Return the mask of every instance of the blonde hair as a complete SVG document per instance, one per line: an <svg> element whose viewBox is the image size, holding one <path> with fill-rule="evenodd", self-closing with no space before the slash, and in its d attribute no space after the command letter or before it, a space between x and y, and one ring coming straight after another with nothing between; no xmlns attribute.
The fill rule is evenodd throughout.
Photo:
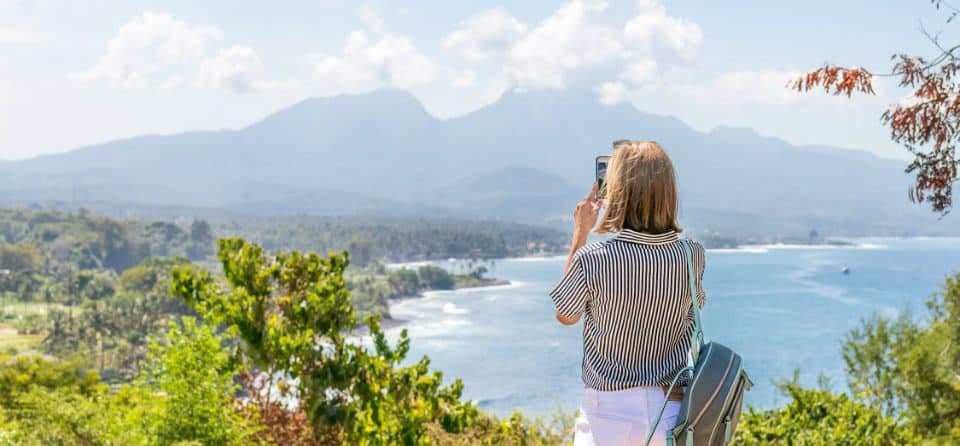
<svg viewBox="0 0 960 446"><path fill-rule="evenodd" d="M671 231L682 232L677 220L679 206L675 175L671 160L660 145L652 141L618 141L614 147L614 153L609 165L604 186L608 202L605 213L596 230L597 233L619 232L624 228L647 233L660 234Z"/></svg>

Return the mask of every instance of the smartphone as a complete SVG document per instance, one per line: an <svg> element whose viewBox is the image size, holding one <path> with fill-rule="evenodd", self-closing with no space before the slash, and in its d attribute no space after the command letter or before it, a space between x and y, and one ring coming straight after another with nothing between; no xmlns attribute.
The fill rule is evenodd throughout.
<svg viewBox="0 0 960 446"><path fill-rule="evenodd" d="M605 179L609 163L611 156L597 156L595 162L596 181L598 185L596 199L604 199L606 194L605 185Z"/></svg>

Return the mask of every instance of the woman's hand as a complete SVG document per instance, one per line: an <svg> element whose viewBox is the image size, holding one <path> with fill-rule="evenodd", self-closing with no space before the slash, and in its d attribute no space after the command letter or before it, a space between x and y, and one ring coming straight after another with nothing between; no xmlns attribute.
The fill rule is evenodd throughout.
<svg viewBox="0 0 960 446"><path fill-rule="evenodd" d="M597 198L598 184L594 182L590 193L580 202L577 205L574 212L574 233L575 237L579 236L585 239L589 232L596 224L599 212L602 206L602 199Z"/></svg>
<svg viewBox="0 0 960 446"><path fill-rule="evenodd" d="M599 212L602 206L602 199L597 198L598 185L595 181L589 194L580 202L577 205L574 212L574 232L567 261L564 270L564 275L568 271L573 257L577 250L585 244L588 238L589 232L596 224Z"/></svg>

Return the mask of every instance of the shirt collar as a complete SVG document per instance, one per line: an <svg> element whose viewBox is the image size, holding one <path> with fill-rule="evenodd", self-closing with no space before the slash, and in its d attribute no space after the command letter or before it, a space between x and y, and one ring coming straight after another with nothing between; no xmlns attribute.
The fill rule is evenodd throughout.
<svg viewBox="0 0 960 446"><path fill-rule="evenodd" d="M671 230L661 234L651 234L624 228L616 234L615 239L628 242L652 245L661 245L671 243L676 241L679 239L678 235L675 231Z"/></svg>

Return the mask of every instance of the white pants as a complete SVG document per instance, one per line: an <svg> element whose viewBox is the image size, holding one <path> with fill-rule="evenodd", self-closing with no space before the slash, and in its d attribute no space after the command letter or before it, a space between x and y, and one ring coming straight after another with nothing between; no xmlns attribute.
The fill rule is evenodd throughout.
<svg viewBox="0 0 960 446"><path fill-rule="evenodd" d="M580 407L580 413L575 425L574 446L643 446L661 408L665 399L663 391L660 387L641 387L621 391L603 392L589 388L585 389L583 400ZM669 401L649 445L666 445L666 431L675 426L680 406L680 401Z"/></svg>

